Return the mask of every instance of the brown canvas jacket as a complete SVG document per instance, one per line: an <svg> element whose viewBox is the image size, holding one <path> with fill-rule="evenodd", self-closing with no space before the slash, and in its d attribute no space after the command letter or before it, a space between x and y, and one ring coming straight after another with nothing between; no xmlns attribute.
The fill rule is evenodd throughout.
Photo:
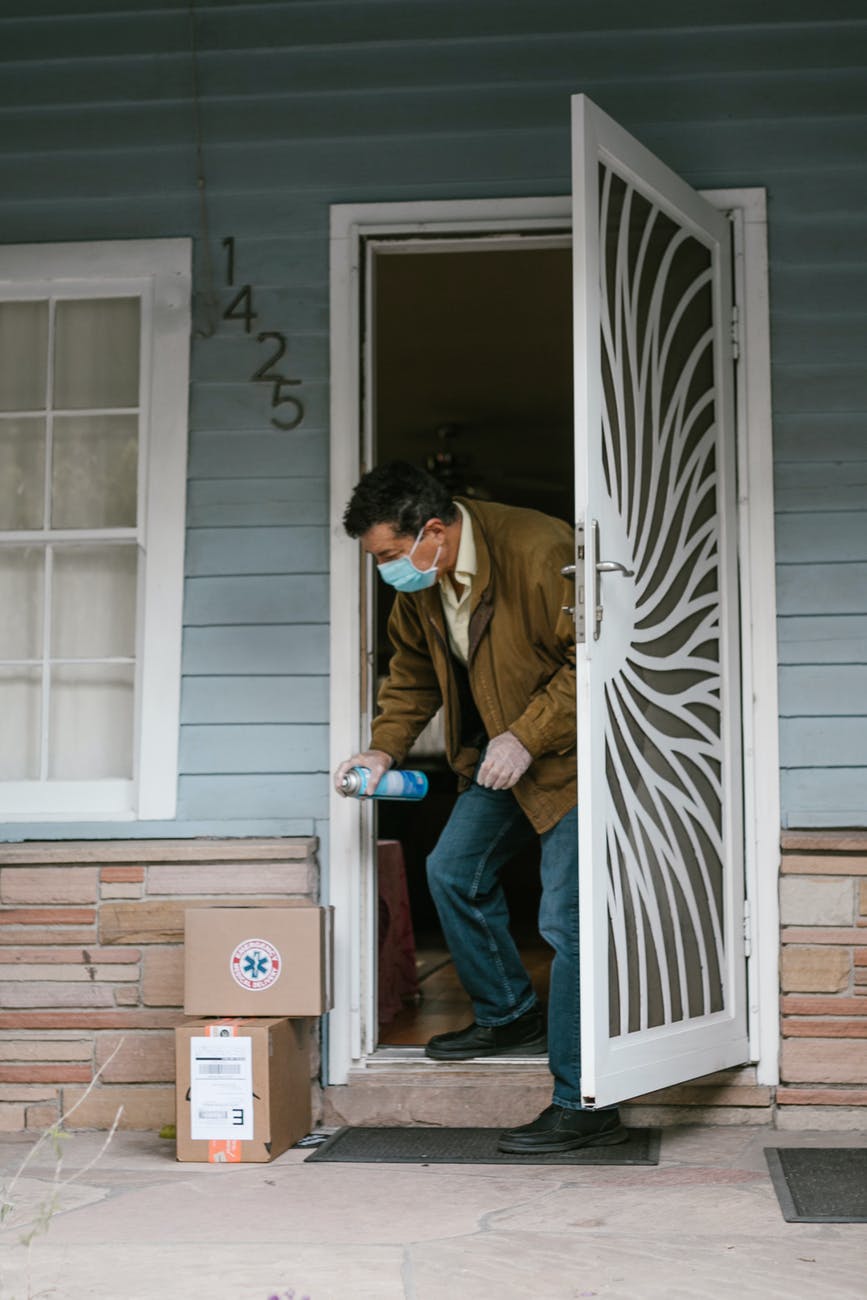
<svg viewBox="0 0 867 1300"><path fill-rule="evenodd" d="M469 629L469 676L473 694L489 738L509 729L533 755L533 762L514 788L517 800L539 834L555 825L577 802L575 647L573 618L561 608L574 602L574 583L560 575L561 567L575 562L573 529L564 522L532 510L460 499L472 518L477 555ZM388 676L379 693L379 714L373 723L371 744L401 764L417 736L443 703L445 707L446 758L465 788L475 769L479 751L460 746L457 691L439 590L436 585L422 592L397 594L387 629L393 649Z"/></svg>

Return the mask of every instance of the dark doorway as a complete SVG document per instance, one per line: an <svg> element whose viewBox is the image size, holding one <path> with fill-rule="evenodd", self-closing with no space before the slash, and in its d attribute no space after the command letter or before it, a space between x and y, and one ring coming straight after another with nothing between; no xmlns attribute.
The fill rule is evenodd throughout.
<svg viewBox="0 0 867 1300"><path fill-rule="evenodd" d="M476 241L378 244L371 264L374 461L402 458L426 467L456 494L535 508L573 522L572 329L571 257L568 236L488 237ZM400 1047L423 1045L434 1033L458 1028L472 1020L472 1010L454 972L425 879L425 861L449 815L456 795L456 778L444 761L436 719L420 739L405 765L424 769L430 782L430 795L418 804L378 803L376 832L381 866L379 900L379 1044ZM550 951L538 936L538 850L518 856L507 871L506 885L513 930L541 999L546 997ZM378 680L387 673L390 651L386 631L392 593L380 582L376 591L374 660Z"/></svg>

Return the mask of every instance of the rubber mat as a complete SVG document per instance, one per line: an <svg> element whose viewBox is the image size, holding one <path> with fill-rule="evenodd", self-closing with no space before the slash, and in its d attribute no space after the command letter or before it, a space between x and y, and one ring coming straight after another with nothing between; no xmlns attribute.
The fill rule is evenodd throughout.
<svg viewBox="0 0 867 1300"><path fill-rule="evenodd" d="M491 1164L654 1165L658 1163L659 1135L657 1130L631 1128L627 1142L614 1146L581 1148L569 1152L548 1154L505 1154L497 1151L497 1142L503 1128L346 1127L333 1134L308 1157L306 1162Z"/></svg>
<svg viewBox="0 0 867 1300"><path fill-rule="evenodd" d="M764 1148L771 1177L785 1221L792 1222L867 1223L867 1148L779 1148Z"/></svg>

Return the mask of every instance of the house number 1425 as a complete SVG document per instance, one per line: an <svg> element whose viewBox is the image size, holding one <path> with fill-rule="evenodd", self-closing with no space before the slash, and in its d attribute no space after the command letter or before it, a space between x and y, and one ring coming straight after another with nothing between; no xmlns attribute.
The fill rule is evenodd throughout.
<svg viewBox="0 0 867 1300"><path fill-rule="evenodd" d="M286 354L287 342L286 335L279 331L265 330L256 335L259 344L269 343L269 355L250 377L251 382L271 384L271 407L276 413L271 416L271 424L282 430L294 430L301 422L304 415L304 407L300 399L285 390L301 384L302 380L285 376L276 367ZM243 284L236 292L222 314L223 319L243 321L246 334L252 334L252 323L259 319L253 304L253 292L251 284ZM227 253L226 282L228 287L234 288L235 237L227 237L221 242Z"/></svg>

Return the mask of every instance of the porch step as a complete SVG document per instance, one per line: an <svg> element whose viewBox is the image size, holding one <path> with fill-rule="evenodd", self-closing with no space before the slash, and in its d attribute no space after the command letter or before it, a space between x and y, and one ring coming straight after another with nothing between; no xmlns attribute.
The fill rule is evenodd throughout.
<svg viewBox="0 0 867 1300"><path fill-rule="evenodd" d="M347 1085L326 1087L323 1096L323 1123L328 1126L424 1125L466 1127L498 1127L519 1124L535 1117L551 1101L552 1079L545 1063L512 1058L451 1064L435 1063L422 1057L397 1059L385 1055L372 1058L366 1067L351 1071ZM621 1107L625 1121L636 1125L772 1123L773 1089L757 1084L753 1066L725 1071L635 1099Z"/></svg>
<svg viewBox="0 0 867 1300"><path fill-rule="evenodd" d="M399 1125L422 1125L468 1127L498 1127L522 1123L532 1118L551 1102L552 1078L545 1063L512 1062L500 1057L497 1061L448 1064L425 1061L377 1063L351 1072L347 1086L324 1089L324 1123L328 1125L384 1126Z"/></svg>

